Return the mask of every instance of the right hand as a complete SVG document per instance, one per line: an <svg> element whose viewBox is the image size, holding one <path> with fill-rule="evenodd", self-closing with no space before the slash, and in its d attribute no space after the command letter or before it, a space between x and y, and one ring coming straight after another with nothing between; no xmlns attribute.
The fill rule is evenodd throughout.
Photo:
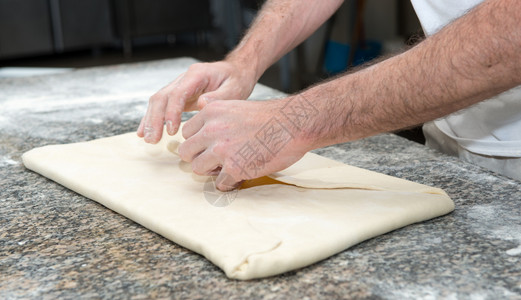
<svg viewBox="0 0 521 300"><path fill-rule="evenodd" d="M145 142L155 144L161 139L164 124L166 124L168 134L173 135L177 133L180 125L182 112L202 109L206 104L215 100L246 99L252 92L257 79L253 72L248 70L248 66L240 65L227 61L220 61L211 63L199 63L191 65L188 70L172 82L153 95L149 100L148 109L139 126L137 133L139 137L144 137Z"/></svg>

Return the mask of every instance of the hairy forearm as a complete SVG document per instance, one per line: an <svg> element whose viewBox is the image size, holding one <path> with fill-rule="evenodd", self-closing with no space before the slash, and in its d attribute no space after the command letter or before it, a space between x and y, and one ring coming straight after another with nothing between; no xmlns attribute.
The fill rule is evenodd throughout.
<svg viewBox="0 0 521 300"><path fill-rule="evenodd" d="M327 0L323 1L309 0L269 0L263 6L247 33L239 44L227 57L227 59L236 61L246 68L251 68L258 79L267 68L285 54L295 47L310 35L338 9L343 0Z"/></svg>
<svg viewBox="0 0 521 300"><path fill-rule="evenodd" d="M340 77L307 90L294 97L305 99L317 109L317 116L309 118L305 128L298 132L310 149L336 143L358 139L382 132L391 131L432 120L469 106L492 96L521 84L521 30L518 22L521 18L521 3L514 0L503 1L498 0L485 2L438 33L408 51L358 72Z"/></svg>

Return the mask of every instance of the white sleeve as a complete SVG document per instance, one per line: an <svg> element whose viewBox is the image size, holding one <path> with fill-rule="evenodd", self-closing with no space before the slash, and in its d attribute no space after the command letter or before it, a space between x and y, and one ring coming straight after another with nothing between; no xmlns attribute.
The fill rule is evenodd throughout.
<svg viewBox="0 0 521 300"><path fill-rule="evenodd" d="M410 0L420 21L423 29L426 35L432 35L450 22L464 14L475 6L482 2L484 0L460 0L456 1L448 0Z"/></svg>

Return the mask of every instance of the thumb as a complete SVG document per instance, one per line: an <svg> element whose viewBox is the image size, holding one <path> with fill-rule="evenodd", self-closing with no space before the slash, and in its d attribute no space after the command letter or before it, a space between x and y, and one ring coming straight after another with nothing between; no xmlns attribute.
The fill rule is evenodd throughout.
<svg viewBox="0 0 521 300"><path fill-rule="evenodd" d="M230 93L229 93L225 90L221 89L203 94L198 98L197 105L199 110L203 109L208 103L218 100L224 100L231 99L230 97Z"/></svg>
<svg viewBox="0 0 521 300"><path fill-rule="evenodd" d="M229 191L235 189L239 187L241 183L240 181L238 182L230 175L226 173L221 171L217 177L215 181L216 186L218 190L225 192L225 191Z"/></svg>

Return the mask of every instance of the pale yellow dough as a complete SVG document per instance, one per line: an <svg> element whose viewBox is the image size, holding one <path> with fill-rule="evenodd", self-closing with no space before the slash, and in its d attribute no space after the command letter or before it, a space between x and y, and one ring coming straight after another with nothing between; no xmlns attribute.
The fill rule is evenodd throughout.
<svg viewBox="0 0 521 300"><path fill-rule="evenodd" d="M29 151L22 156L25 166L129 218L176 243L203 255L223 270L229 278L250 279L274 275L306 266L326 258L362 241L407 225L446 214L454 209L454 203L442 190L350 166L310 153L288 169L271 175L276 180L291 184L271 184L259 185L254 181L251 187L239 190L234 201L226 207L215 207L205 199L203 188L209 177L194 175L189 164L180 160L175 151L182 138L178 135L164 138L158 145L147 145L133 133L74 144L46 146Z"/></svg>

